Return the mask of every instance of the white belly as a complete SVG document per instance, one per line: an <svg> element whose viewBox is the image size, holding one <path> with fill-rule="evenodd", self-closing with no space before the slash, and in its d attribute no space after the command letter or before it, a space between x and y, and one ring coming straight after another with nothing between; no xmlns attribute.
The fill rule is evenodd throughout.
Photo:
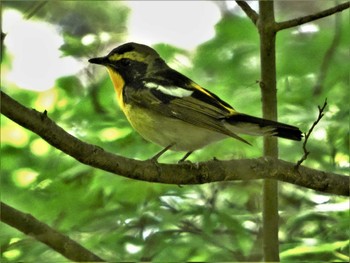
<svg viewBox="0 0 350 263"><path fill-rule="evenodd" d="M141 110L137 108L130 109L131 105L128 105L123 109L129 121L133 127L141 136L147 140L164 147L174 144L171 150L180 151L193 151L203 147L213 142L226 138L227 136L207 129L201 128L177 119L157 115L157 117L154 116L154 113L146 109Z"/></svg>

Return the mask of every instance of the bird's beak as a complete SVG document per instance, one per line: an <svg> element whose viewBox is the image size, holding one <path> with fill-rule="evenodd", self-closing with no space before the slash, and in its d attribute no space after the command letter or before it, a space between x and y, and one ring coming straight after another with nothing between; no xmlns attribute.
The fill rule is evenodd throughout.
<svg viewBox="0 0 350 263"><path fill-rule="evenodd" d="M88 60L89 62L94 64L105 65L109 63L109 61L107 57L96 57L98 58L93 58Z"/></svg>

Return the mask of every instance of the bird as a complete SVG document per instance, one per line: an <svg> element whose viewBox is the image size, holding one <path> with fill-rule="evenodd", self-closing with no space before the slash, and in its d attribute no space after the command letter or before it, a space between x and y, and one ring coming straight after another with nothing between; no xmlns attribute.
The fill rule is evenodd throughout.
<svg viewBox="0 0 350 263"><path fill-rule="evenodd" d="M232 106L207 89L204 88L183 74L169 67L166 63L154 49L146 45L133 42L128 42L115 48L105 56L88 59L90 63L106 66L108 72L116 93L118 103L132 127L145 139L164 148L150 159L155 161L168 150L187 152L179 162L185 161L191 153L210 144L230 137L250 145L248 141L237 135L242 134L266 136L273 136L298 141L302 140L302 133L298 127L274 121L253 116L236 111Z"/></svg>

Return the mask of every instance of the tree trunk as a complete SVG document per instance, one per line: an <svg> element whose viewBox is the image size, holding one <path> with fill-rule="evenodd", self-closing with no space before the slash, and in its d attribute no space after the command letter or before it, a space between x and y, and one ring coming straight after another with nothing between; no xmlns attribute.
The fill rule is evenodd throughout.
<svg viewBox="0 0 350 263"><path fill-rule="evenodd" d="M258 25L260 37L261 78L260 84L262 96L262 106L263 118L273 120L277 120L277 100L276 77L275 44L275 38L276 34L275 30L274 9L274 5L273 1L265 1L261 0L259 3L260 17L259 15ZM263 252L265 261L279 261L278 220L278 182L275 180L266 179L263 183ZM278 147L276 137L264 137L264 156L278 158Z"/></svg>

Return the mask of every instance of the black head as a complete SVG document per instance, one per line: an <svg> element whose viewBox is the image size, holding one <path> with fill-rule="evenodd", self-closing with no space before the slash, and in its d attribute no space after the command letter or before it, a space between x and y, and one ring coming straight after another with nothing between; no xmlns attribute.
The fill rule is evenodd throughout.
<svg viewBox="0 0 350 263"><path fill-rule="evenodd" d="M93 58L88 61L91 63L103 65L117 72L122 75L125 81L131 81L140 78L145 77L147 73L157 69L152 66L157 65L157 67L162 66L166 66L165 62L161 59L158 53L153 49L145 45L140 44L131 42L121 45L114 49L105 57Z"/></svg>

